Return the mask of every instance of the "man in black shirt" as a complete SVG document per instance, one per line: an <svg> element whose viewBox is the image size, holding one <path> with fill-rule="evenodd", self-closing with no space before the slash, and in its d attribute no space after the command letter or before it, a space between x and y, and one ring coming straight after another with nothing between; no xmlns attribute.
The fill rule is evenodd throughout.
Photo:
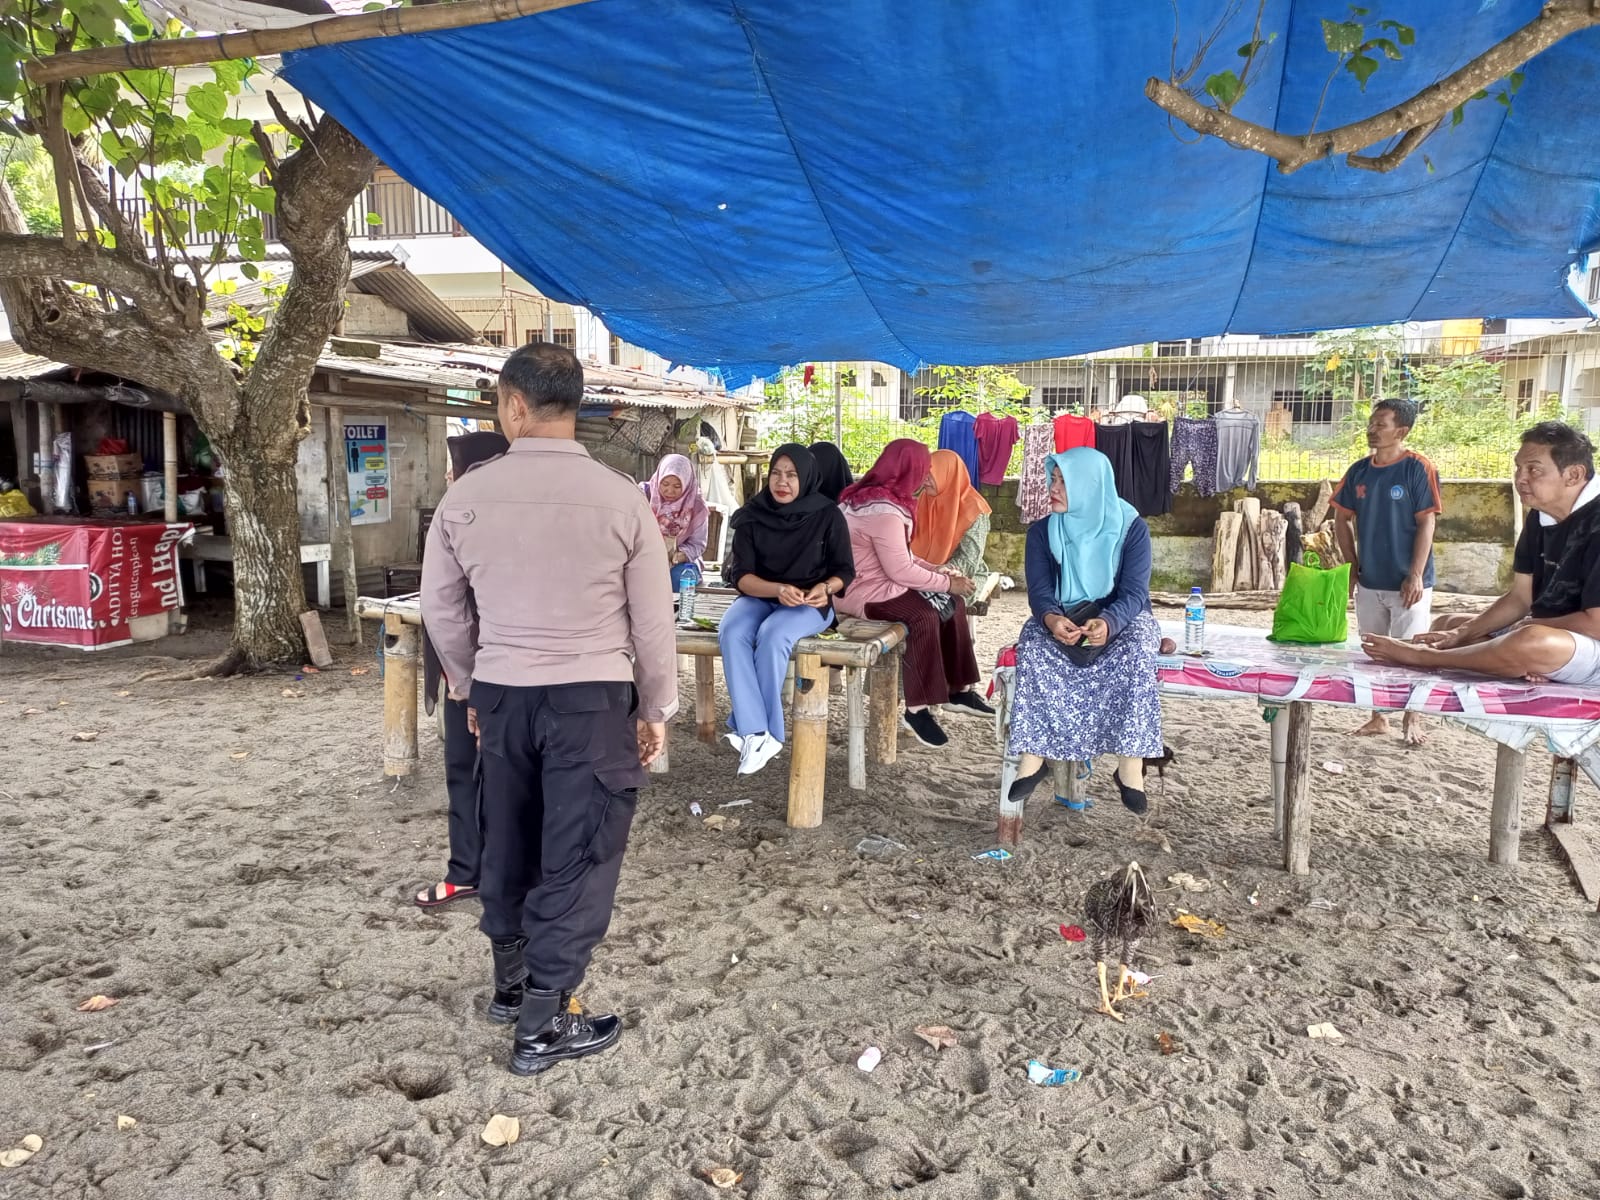
<svg viewBox="0 0 1600 1200"><path fill-rule="evenodd" d="M1383 637L1363 636L1363 648L1374 660L1418 667L1466 669L1504 678L1600 687L1600 502L1600 479L1595 478L1594 449L1587 435L1562 422L1545 421L1525 431L1516 458L1515 488L1529 512L1515 549L1513 587L1480 615L1451 630L1420 635L1409 643Z"/></svg>

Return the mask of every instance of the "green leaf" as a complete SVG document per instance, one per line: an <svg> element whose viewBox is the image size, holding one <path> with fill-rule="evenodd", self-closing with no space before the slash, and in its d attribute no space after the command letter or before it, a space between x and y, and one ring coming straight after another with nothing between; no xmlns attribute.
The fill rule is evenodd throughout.
<svg viewBox="0 0 1600 1200"><path fill-rule="evenodd" d="M205 147L200 137L195 133L191 132L184 137L183 142L184 152L190 161L202 161L205 151Z"/></svg>
<svg viewBox="0 0 1600 1200"><path fill-rule="evenodd" d="M1362 49L1381 49L1387 58L1393 61L1402 59L1402 53L1400 48L1393 40L1386 38L1376 38L1366 43Z"/></svg>
<svg viewBox="0 0 1600 1200"><path fill-rule="evenodd" d="M210 289L213 294L226 296L235 294L239 288L237 282L232 280L217 280L211 283Z"/></svg>
<svg viewBox="0 0 1600 1200"><path fill-rule="evenodd" d="M1204 89L1216 102L1218 107L1227 112L1243 92L1243 86L1241 80L1233 71L1229 70L1207 77Z"/></svg>
<svg viewBox="0 0 1600 1200"><path fill-rule="evenodd" d="M1486 89L1480 89L1469 98L1472 100L1481 100L1487 98L1489 94Z"/></svg>
<svg viewBox="0 0 1600 1200"><path fill-rule="evenodd" d="M1412 46L1415 42L1415 29L1395 20L1381 20L1378 27L1393 32L1402 46Z"/></svg>
<svg viewBox="0 0 1600 1200"><path fill-rule="evenodd" d="M260 276L260 270L254 263L246 262L241 265L241 273L247 278L253 281L258 280Z"/></svg>
<svg viewBox="0 0 1600 1200"><path fill-rule="evenodd" d="M17 95L21 81L20 66L23 51L17 42L7 32L0 32L0 101L9 101Z"/></svg>
<svg viewBox="0 0 1600 1200"><path fill-rule="evenodd" d="M1423 159L1427 173L1432 174L1435 172L1435 166L1430 156L1424 154Z"/></svg>
<svg viewBox="0 0 1600 1200"><path fill-rule="evenodd" d="M1239 56L1248 60L1270 43L1265 39L1256 39L1239 47L1237 52Z"/></svg>
<svg viewBox="0 0 1600 1200"><path fill-rule="evenodd" d="M255 126L251 120L240 118L226 117L217 122L217 127L224 133L232 137L250 137Z"/></svg>
<svg viewBox="0 0 1600 1200"><path fill-rule="evenodd" d="M62 126L68 134L75 137L87 133L91 125L90 119L73 99L69 97L63 102L62 117Z"/></svg>
<svg viewBox="0 0 1600 1200"><path fill-rule="evenodd" d="M383 218L380 214L373 212L368 212L365 218L366 224L370 226L380 226L384 223Z"/></svg>
<svg viewBox="0 0 1600 1200"><path fill-rule="evenodd" d="M1346 64L1347 69L1356 76L1363 92L1367 82L1379 66L1378 60L1362 54L1355 54L1350 57Z"/></svg>
<svg viewBox="0 0 1600 1200"><path fill-rule="evenodd" d="M276 214L276 190L270 187L252 186L247 189L245 194L247 202L263 213Z"/></svg>
<svg viewBox="0 0 1600 1200"><path fill-rule="evenodd" d="M191 87L185 95L185 102L191 113L213 122L218 121L227 114L228 98L221 88L213 82Z"/></svg>
<svg viewBox="0 0 1600 1200"><path fill-rule="evenodd" d="M202 207L196 210L194 225L197 233L208 234L219 232L220 226L217 213L210 208Z"/></svg>
<svg viewBox="0 0 1600 1200"><path fill-rule="evenodd" d="M1509 86L1512 93L1515 94L1520 88L1525 78L1525 73L1521 71L1512 71L1508 77Z"/></svg>
<svg viewBox="0 0 1600 1200"><path fill-rule="evenodd" d="M1359 7L1352 5L1349 8L1350 13L1355 16L1364 16L1369 15L1370 10L1364 7Z"/></svg>
<svg viewBox="0 0 1600 1200"><path fill-rule="evenodd" d="M81 5L75 13L83 32L96 42L106 44L119 41L115 20L110 12L90 5Z"/></svg>
<svg viewBox="0 0 1600 1200"><path fill-rule="evenodd" d="M250 64L239 60L225 60L211 64L217 84L227 94L236 95L251 69Z"/></svg>
<svg viewBox="0 0 1600 1200"><path fill-rule="evenodd" d="M1365 31L1363 26L1357 23L1339 22L1323 19L1322 26L1326 46L1329 51L1338 54L1352 54L1358 50L1363 40Z"/></svg>
<svg viewBox="0 0 1600 1200"><path fill-rule="evenodd" d="M1511 97L1507 91L1501 91L1495 94L1495 100L1509 111L1512 106Z"/></svg>

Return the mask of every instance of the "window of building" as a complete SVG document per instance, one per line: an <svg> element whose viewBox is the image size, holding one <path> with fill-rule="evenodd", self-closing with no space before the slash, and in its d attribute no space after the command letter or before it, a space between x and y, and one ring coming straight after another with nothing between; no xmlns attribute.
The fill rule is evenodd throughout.
<svg viewBox="0 0 1600 1200"><path fill-rule="evenodd" d="M838 370L837 381L841 387L848 387L852 388L857 386L857 374L854 368L842 368Z"/></svg>
<svg viewBox="0 0 1600 1200"><path fill-rule="evenodd" d="M1084 403L1084 391L1083 387L1058 386L1042 386L1040 390L1040 405L1053 411L1067 410L1074 411L1081 411Z"/></svg>
<svg viewBox="0 0 1600 1200"><path fill-rule="evenodd" d="M484 329L480 331L480 337L486 342L491 345L504 347L505 343L505 337L503 329Z"/></svg>
<svg viewBox="0 0 1600 1200"><path fill-rule="evenodd" d="M1517 380L1516 402L1518 414L1524 414L1530 412L1534 405L1534 390L1535 380L1531 378Z"/></svg>
<svg viewBox="0 0 1600 1200"><path fill-rule="evenodd" d="M1315 395L1308 398L1304 390L1274 390L1272 403L1274 408L1287 407L1294 424L1331 424L1333 420L1333 400L1325 395Z"/></svg>
<svg viewBox="0 0 1600 1200"><path fill-rule="evenodd" d="M1592 305L1600 303L1600 257L1596 259L1590 266L1589 273L1588 300Z"/></svg>
<svg viewBox="0 0 1600 1200"><path fill-rule="evenodd" d="M1201 338L1192 338L1175 341L1157 341L1156 346L1156 357L1169 357L1198 355L1201 351Z"/></svg>
<svg viewBox="0 0 1600 1200"><path fill-rule="evenodd" d="M887 381L883 374L879 371L875 369L871 371L871 386L875 388L882 388L888 386Z"/></svg>
<svg viewBox="0 0 1600 1200"><path fill-rule="evenodd" d="M620 366L622 362L622 353L623 343L621 337L612 334L609 341L609 360L612 366Z"/></svg>
<svg viewBox="0 0 1600 1200"><path fill-rule="evenodd" d="M565 347L569 349L575 349L576 341L575 328L557 328L553 330L551 340L553 344Z"/></svg>

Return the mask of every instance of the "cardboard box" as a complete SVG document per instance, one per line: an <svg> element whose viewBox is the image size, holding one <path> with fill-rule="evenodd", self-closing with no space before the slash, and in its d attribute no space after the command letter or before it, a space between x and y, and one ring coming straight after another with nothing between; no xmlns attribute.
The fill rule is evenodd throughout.
<svg viewBox="0 0 1600 1200"><path fill-rule="evenodd" d="M126 494L131 491L138 497L142 496L143 474L134 474L109 479L91 477L87 484L90 508L94 510L111 510L126 512Z"/></svg>
<svg viewBox="0 0 1600 1200"><path fill-rule="evenodd" d="M131 476L137 480L143 473L143 460L139 454L106 455L84 455L89 479L94 480L119 480ZM139 489L137 482L133 490L137 493Z"/></svg>

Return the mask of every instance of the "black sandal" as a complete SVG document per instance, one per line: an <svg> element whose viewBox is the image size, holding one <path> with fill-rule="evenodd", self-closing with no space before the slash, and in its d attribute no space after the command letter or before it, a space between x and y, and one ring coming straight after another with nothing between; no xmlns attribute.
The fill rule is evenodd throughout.
<svg viewBox="0 0 1600 1200"><path fill-rule="evenodd" d="M1030 775L1015 778L1008 792L1008 800L1012 802L1025 801L1032 793L1048 772L1050 763L1047 759L1042 761L1038 769Z"/></svg>
<svg viewBox="0 0 1600 1200"><path fill-rule="evenodd" d="M1148 811L1149 803L1145 791L1133 788L1126 784L1120 778L1120 766L1114 770L1113 777L1117 785L1123 805L1131 812L1138 816L1143 816Z"/></svg>

